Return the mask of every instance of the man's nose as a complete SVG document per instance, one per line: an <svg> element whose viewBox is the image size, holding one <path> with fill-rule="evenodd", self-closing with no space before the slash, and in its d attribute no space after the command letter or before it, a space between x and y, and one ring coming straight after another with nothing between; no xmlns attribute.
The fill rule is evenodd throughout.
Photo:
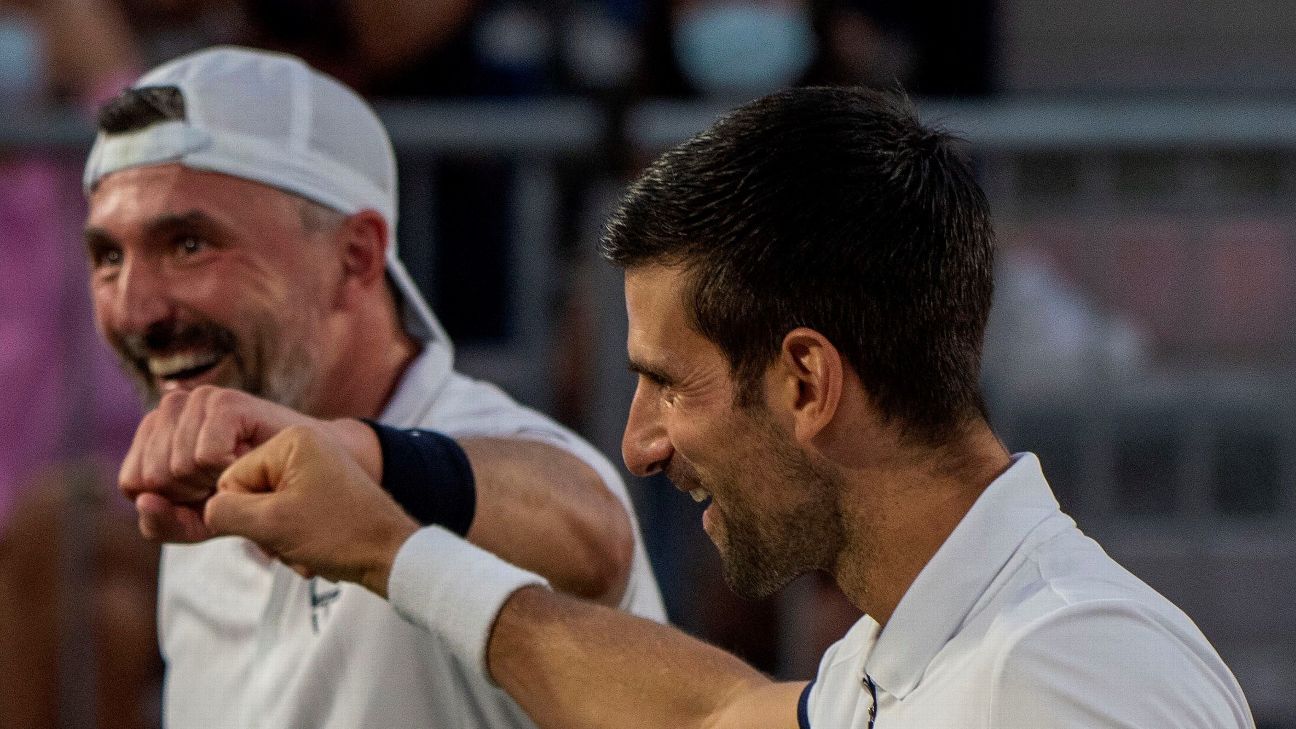
<svg viewBox="0 0 1296 729"><path fill-rule="evenodd" d="M636 392L630 408L623 437L622 448L623 459L629 471L637 476L644 477L653 475L663 471L673 455L673 447L660 417L660 409L652 397L644 395L642 386Z"/></svg>
<svg viewBox="0 0 1296 729"><path fill-rule="evenodd" d="M112 295L113 326L120 332L142 334L152 325L169 317L172 309L166 280L162 272L148 261L137 258L128 258L123 264L115 280Z"/></svg>

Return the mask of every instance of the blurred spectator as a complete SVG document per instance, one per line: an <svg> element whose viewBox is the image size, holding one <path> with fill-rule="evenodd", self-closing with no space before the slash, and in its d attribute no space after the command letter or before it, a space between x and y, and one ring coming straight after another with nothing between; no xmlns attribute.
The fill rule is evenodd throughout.
<svg viewBox="0 0 1296 729"><path fill-rule="evenodd" d="M101 729L155 729L159 724L159 700L162 668L155 641L155 600L158 547L138 538L133 511L102 485L113 482L115 469L79 462L48 471L29 488L0 540L0 639L0 729L48 729L52 727L93 725Z"/></svg>
<svg viewBox="0 0 1296 729"><path fill-rule="evenodd" d="M819 43L813 29L812 8L804 0L755 1L733 2L726 0L681 0L670 5L671 46L676 64L689 87L705 96L744 98L758 96L795 83L803 78L818 54Z"/></svg>
<svg viewBox="0 0 1296 729"><path fill-rule="evenodd" d="M397 99L528 95L548 90L552 30L541 12L524 3L478 0L238 0L249 23L250 34L242 44L293 53L371 98Z"/></svg>
<svg viewBox="0 0 1296 729"><path fill-rule="evenodd" d="M247 45L291 52L373 99L411 101L439 98L519 98L545 93L553 88L553 26L540 5L508 0L381 0L239 0L250 29ZM434 210L431 240L400 236L401 248L406 251L433 249L428 265L410 265L411 273L426 291L451 336L458 342L502 339L508 335L510 244L515 232L512 202L513 166L509 161L476 155L429 158L400 157L402 178L421 176L431 185L431 198L409 202Z"/></svg>
<svg viewBox="0 0 1296 729"><path fill-rule="evenodd" d="M138 400L107 349L97 341L89 314L86 265L79 231L83 214L79 154L67 156L35 149L0 150L0 311L0 523L0 658L0 728L19 729L89 725L125 729L157 727L161 664L154 638L156 548L139 539L131 506L115 491L115 472L139 418ZM71 103L90 112L101 98L115 94L135 72L145 53L123 3L91 0L5 0L0 3L0 85L18 109Z"/></svg>
<svg viewBox="0 0 1296 729"><path fill-rule="evenodd" d="M88 313L84 261L75 224L79 222L80 196L70 162L37 156L0 156L0 225L6 233L0 239L0 382L4 383L0 401L0 533L20 495L20 485L31 482L48 464L67 459L93 457L112 464L124 453L138 418L138 403L107 349L97 342Z"/></svg>
<svg viewBox="0 0 1296 729"><path fill-rule="evenodd" d="M0 150L0 338L0 546L0 673L0 728L28 729L95 722L97 726L139 729L157 726L156 700L162 670L153 637L155 549L138 539L131 507L115 490L115 469L138 420L138 401L107 349L97 342L89 315L84 256L79 240L82 205L79 184L80 161L39 150ZM0 3L0 85L17 108L36 108L59 100L92 104L96 95L111 93L137 62L120 13L112 3L35 1Z"/></svg>
<svg viewBox="0 0 1296 729"><path fill-rule="evenodd" d="M1128 382L1147 373L1151 360L1149 337L1122 312L1105 310L1063 274L1048 253L1038 248L1020 245L1003 247L998 254L995 297L985 339L983 359L983 384L991 401L1047 400L1121 382Z"/></svg>
<svg viewBox="0 0 1296 729"><path fill-rule="evenodd" d="M992 6L990 0L932 0L898 4L881 0L651 0L644 9L644 58L639 86L648 95L750 98L787 85L840 84L890 87L900 85L917 96L974 96L991 91Z"/></svg>

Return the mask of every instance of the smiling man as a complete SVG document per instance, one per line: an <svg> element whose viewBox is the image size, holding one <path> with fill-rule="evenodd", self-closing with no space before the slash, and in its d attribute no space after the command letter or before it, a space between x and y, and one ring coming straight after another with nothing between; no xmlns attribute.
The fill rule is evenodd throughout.
<svg viewBox="0 0 1296 729"><path fill-rule="evenodd" d="M659 620L665 617L632 517L625 488L611 464L577 436L540 414L517 405L497 388L454 372L450 342L395 254L396 164L387 134L371 108L349 89L289 56L218 47L159 66L105 106L84 177L90 210L85 231L96 322L154 409L143 419L121 471L121 489L134 500L145 536L174 543L163 548L158 625L167 672L163 710L168 727L529 727L517 705L433 636L403 621L390 606L361 588L298 576L243 539L212 539L200 516L222 469L242 453L290 424L309 428L336 447L391 456L389 426L426 429L438 474L402 490L402 500L428 523L441 524L575 594ZM380 480L382 459L374 457L369 475Z"/></svg>
<svg viewBox="0 0 1296 729"><path fill-rule="evenodd" d="M711 501L702 518L736 590L766 596L803 572L826 570L865 616L828 651L813 682L774 683L732 657L670 629L550 592L538 576L506 563L437 526L419 528L356 463L308 430L289 428L229 466L203 513L209 529L251 537L298 570L363 583L512 694L540 726L553 728L846 729L1251 728L1254 722L1234 677L1187 616L1110 559L1060 510L1033 454L1009 455L988 425L978 390L981 342L991 296L992 231L986 199L947 135L920 125L906 102L860 89L790 90L749 103L655 162L631 187L609 227L603 253L625 270L629 360L640 379L623 436L624 461L639 475L665 472L679 488ZM363 520L331 505L363 502Z"/></svg>

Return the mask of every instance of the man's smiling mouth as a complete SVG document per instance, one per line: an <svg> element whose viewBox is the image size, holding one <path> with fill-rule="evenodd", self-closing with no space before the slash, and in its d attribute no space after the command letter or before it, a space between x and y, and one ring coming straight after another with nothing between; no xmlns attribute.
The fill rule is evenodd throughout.
<svg viewBox="0 0 1296 729"><path fill-rule="evenodd" d="M187 379L202 375L217 365L227 353L217 350L191 350L162 355L149 356L146 361L147 370L153 377L166 381L175 381Z"/></svg>

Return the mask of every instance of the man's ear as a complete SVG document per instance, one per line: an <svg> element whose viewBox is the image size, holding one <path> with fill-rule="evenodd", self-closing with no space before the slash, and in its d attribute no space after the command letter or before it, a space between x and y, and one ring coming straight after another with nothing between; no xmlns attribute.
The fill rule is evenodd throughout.
<svg viewBox="0 0 1296 729"><path fill-rule="evenodd" d="M388 226L382 215L373 210L363 210L346 217L339 230L340 242L343 247L343 262L345 278L359 284L365 289L384 285L388 242Z"/></svg>
<svg viewBox="0 0 1296 729"><path fill-rule="evenodd" d="M793 437L800 442L810 442L832 422L842 398L844 365L840 352L824 335L810 328L798 327L785 336L778 356L779 386L793 423Z"/></svg>

